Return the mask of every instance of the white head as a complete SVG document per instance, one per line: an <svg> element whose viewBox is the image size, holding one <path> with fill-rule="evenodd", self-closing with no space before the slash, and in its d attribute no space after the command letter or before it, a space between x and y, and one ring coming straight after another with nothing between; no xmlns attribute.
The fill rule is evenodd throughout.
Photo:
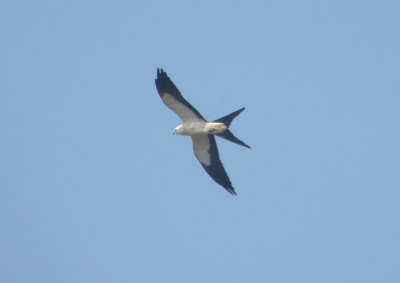
<svg viewBox="0 0 400 283"><path fill-rule="evenodd" d="M176 127L173 131L173 135L178 134L182 134L182 125L180 125Z"/></svg>

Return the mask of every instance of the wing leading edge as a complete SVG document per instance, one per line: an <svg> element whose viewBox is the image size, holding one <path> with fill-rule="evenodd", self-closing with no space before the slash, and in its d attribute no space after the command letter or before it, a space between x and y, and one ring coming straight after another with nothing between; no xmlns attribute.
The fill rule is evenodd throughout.
<svg viewBox="0 0 400 283"><path fill-rule="evenodd" d="M178 89L171 80L163 69L157 69L157 77L155 80L156 87L159 94L165 105L173 111L179 116L183 123L190 120L201 120L205 121L204 117L184 98Z"/></svg>
<svg viewBox="0 0 400 283"><path fill-rule="evenodd" d="M217 145L215 139L213 135L192 135L193 146L194 152L196 157L202 166L212 179L227 190L227 191L233 195L236 195L236 193L220 159L218 150Z"/></svg>

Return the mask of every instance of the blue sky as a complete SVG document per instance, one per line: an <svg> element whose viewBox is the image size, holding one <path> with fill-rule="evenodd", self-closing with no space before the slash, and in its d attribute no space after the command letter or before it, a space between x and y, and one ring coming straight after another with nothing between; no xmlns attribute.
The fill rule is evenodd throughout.
<svg viewBox="0 0 400 283"><path fill-rule="evenodd" d="M400 183L400 75L399 3L395 1L184 1L31 1L5 1L0 7L0 282L341 282L400 282L400 241L399 215ZM163 67L184 95L206 118L215 119L245 106L246 110L233 122L232 131L251 146L252 150L218 139L221 158L239 196L233 197L212 181L194 158L190 138L170 135L180 121L160 100L154 85L157 67Z"/></svg>

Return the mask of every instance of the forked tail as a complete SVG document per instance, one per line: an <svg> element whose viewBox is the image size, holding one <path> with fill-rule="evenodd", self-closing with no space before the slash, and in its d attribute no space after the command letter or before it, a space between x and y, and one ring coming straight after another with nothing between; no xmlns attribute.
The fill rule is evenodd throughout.
<svg viewBox="0 0 400 283"><path fill-rule="evenodd" d="M227 140L243 146L249 148L251 147L249 146L239 139L233 135L233 134L228 128L227 130L220 134L215 134L218 136ZM214 121L212 122L216 122L223 123L229 128L230 125L235 117L239 115L245 109L244 107L236 111L221 118Z"/></svg>

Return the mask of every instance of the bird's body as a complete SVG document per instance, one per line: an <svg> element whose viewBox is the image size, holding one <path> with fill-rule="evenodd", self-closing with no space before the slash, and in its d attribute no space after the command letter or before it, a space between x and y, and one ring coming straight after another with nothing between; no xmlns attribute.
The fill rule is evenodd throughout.
<svg viewBox="0 0 400 283"><path fill-rule="evenodd" d="M180 125L174 129L174 133L181 135L192 136L192 135L211 134L220 134L224 132L228 129L223 123L214 122L194 121L189 121Z"/></svg>
<svg viewBox="0 0 400 283"><path fill-rule="evenodd" d="M243 146L250 148L250 147L233 135L229 129L232 120L244 110L243 108L221 118L211 122L208 121L188 102L184 98L165 72L161 69L157 69L157 77L155 81L157 90L165 105L176 113L180 118L183 123L174 129L174 134L187 136L191 136L193 143L193 149L196 157L209 175L219 184L232 194L237 195L226 172L220 160L217 145L214 136L218 136Z"/></svg>

